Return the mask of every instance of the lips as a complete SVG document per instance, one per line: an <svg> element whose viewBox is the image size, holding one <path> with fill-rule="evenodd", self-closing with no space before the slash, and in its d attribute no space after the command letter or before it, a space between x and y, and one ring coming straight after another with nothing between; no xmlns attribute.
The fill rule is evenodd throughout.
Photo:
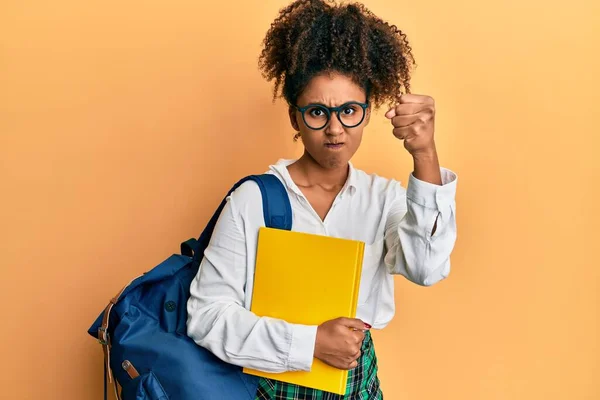
<svg viewBox="0 0 600 400"><path fill-rule="evenodd" d="M328 150L333 151L341 151L342 148L343 150L344 143L326 143L325 146Z"/></svg>

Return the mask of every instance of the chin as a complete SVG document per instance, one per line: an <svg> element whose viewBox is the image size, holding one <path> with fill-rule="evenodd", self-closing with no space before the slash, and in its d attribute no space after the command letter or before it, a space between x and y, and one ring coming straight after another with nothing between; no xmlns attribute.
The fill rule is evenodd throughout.
<svg viewBox="0 0 600 400"><path fill-rule="evenodd" d="M321 162L318 163L324 168L329 169L336 169L344 166L347 165L349 160L345 157L340 155L341 156L331 156L323 158Z"/></svg>
<svg viewBox="0 0 600 400"><path fill-rule="evenodd" d="M324 169L335 169L343 167L347 165L352 155L346 151L336 152L332 154L331 152L326 152L322 153L312 152L307 150L304 155L308 157L314 162Z"/></svg>

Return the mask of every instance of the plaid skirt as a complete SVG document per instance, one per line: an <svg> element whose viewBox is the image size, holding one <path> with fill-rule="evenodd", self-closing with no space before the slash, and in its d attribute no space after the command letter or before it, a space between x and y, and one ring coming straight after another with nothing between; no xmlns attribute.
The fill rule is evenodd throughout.
<svg viewBox="0 0 600 400"><path fill-rule="evenodd" d="M358 361L358 366L349 371L345 395L340 395L269 379L261 378L255 400L382 400L383 398L377 373L378 369L374 346L370 332L367 332L362 347L362 354Z"/></svg>

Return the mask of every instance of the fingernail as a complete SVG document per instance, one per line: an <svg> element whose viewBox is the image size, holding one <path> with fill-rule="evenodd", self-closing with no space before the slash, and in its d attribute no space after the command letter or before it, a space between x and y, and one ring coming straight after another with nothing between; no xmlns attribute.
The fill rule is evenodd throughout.
<svg viewBox="0 0 600 400"><path fill-rule="evenodd" d="M367 329L371 329L373 327L369 324L366 323L364 324Z"/></svg>

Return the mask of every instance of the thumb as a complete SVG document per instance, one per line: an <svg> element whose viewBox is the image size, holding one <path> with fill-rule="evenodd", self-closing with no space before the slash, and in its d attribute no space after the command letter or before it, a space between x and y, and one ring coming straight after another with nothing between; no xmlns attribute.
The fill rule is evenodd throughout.
<svg viewBox="0 0 600 400"><path fill-rule="evenodd" d="M396 116L396 111L394 106L393 108L389 108L391 109L387 111L385 115L386 118L390 119Z"/></svg>
<svg viewBox="0 0 600 400"><path fill-rule="evenodd" d="M351 328L362 331L366 329L370 329L371 327L370 325L366 323L359 319L353 318L342 318L341 323L345 326L349 328Z"/></svg>

